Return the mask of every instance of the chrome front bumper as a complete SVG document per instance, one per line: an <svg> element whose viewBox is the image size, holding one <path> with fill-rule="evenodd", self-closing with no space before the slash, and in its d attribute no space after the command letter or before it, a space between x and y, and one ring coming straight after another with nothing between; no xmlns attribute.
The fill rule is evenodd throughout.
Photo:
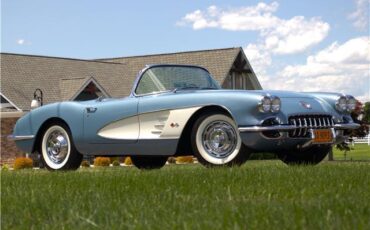
<svg viewBox="0 0 370 230"><path fill-rule="evenodd" d="M6 137L8 138L6 139L14 141L25 140L33 139L36 136L32 135L17 135L19 136L14 135L10 135Z"/></svg>
<svg viewBox="0 0 370 230"><path fill-rule="evenodd" d="M272 126L256 126L240 127L238 128L239 132L255 132L272 131L276 131L285 132L293 130L298 128L302 128L303 127L298 127L294 125L274 125ZM341 124L335 124L334 127L330 127L332 128L340 130L352 129L356 129L360 127L360 125L356 123L349 123L343 124L345 123Z"/></svg>

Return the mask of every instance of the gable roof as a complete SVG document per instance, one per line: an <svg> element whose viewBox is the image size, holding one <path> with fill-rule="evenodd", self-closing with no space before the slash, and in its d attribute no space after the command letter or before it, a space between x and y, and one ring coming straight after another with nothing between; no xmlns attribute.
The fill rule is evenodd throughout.
<svg viewBox="0 0 370 230"><path fill-rule="evenodd" d="M218 82L222 84L231 67L237 56L241 52L243 52L241 47L230 48L209 50L192 51L186 52L171 53L148 55L138 56L122 57L103 59L98 59L96 60L107 62L119 63L126 64L130 72L125 77L129 78L133 82L136 75L145 65L154 64L180 64L195 65L205 67Z"/></svg>
<svg viewBox="0 0 370 230"><path fill-rule="evenodd" d="M81 88L86 81L92 77L97 81L104 90L114 97L121 97L123 92L129 91L131 86L122 81L122 75L126 70L125 65L114 63L107 63L96 61L92 61L73 59L13 54L2 53L0 57L1 65L1 93L8 98L22 110L29 110L35 88L40 88L43 92L44 104L65 100L70 100L73 95Z"/></svg>
<svg viewBox="0 0 370 230"><path fill-rule="evenodd" d="M244 68L249 69L253 81L258 85L260 85L241 47L232 48L194 51L151 55L124 57L90 60L41 56L1 53L0 58L1 63L0 67L1 75L1 93L7 97L22 110L29 110L34 90L39 87L43 92L45 104L65 100L73 100L74 97L92 78L99 87L101 91L113 97L123 97L129 95L133 84L139 71L149 64L179 64L196 65L204 67L209 70L212 76L222 85L225 79L237 58L241 56L245 58L246 64Z"/></svg>
<svg viewBox="0 0 370 230"><path fill-rule="evenodd" d="M89 77L82 77L80 78L74 78L64 79L60 79L60 85L61 95L60 93L61 100L70 100L82 86L83 85L88 81Z"/></svg>
<svg viewBox="0 0 370 230"><path fill-rule="evenodd" d="M103 95L105 97L111 97L109 93L105 91L105 89L93 78L95 77L91 77L87 79L85 77L85 82L83 82L82 87L81 84L76 84L76 85L81 87L78 90L76 90L71 87L68 91L71 94L64 100L75 100L82 91L91 83L93 83L100 91ZM68 90L63 87L61 87L62 92L63 90L67 91ZM68 79L62 79L65 80L70 80ZM76 79L77 81L79 80L77 79ZM69 83L71 83L70 81ZM72 83L73 85L73 82ZM63 98L62 99L63 101Z"/></svg>

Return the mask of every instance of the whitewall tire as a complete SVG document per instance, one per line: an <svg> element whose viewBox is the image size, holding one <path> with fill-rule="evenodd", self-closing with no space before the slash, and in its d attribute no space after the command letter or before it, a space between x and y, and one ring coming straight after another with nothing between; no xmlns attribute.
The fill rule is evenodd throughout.
<svg viewBox="0 0 370 230"><path fill-rule="evenodd" d="M42 135L41 143L41 147L40 147L42 159L46 167L51 170L60 170L77 169L80 165L82 160L82 156L76 149L73 143L70 133L69 128L65 124L61 123L53 123L46 129Z"/></svg>
<svg viewBox="0 0 370 230"><path fill-rule="evenodd" d="M227 165L225 166L241 165L249 158L250 154L249 152L243 144L236 125L233 119L226 115L225 114L213 112L214 113L206 113L201 115L195 123L193 127L191 140L194 153L200 163L207 166L220 166Z"/></svg>

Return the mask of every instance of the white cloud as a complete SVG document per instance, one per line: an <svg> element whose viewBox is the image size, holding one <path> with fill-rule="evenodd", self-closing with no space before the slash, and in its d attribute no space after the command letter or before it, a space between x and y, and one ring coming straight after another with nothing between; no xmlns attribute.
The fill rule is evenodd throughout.
<svg viewBox="0 0 370 230"><path fill-rule="evenodd" d="M15 42L19 45L29 45L32 43L24 39L19 39Z"/></svg>
<svg viewBox="0 0 370 230"><path fill-rule="evenodd" d="M265 74L266 74L266 70L269 65L271 65L272 61L271 56L265 49L262 45L250 44L243 48L243 49L249 61L253 67L253 69L258 75Z"/></svg>
<svg viewBox="0 0 370 230"><path fill-rule="evenodd" d="M17 42L18 45L24 45L25 41L24 39L18 39Z"/></svg>
<svg viewBox="0 0 370 230"><path fill-rule="evenodd" d="M368 31L369 23L369 8L370 0L354 0L356 5L356 7L355 11L351 13L348 17L349 19L353 20L353 24L356 28L363 29L367 29Z"/></svg>
<svg viewBox="0 0 370 230"><path fill-rule="evenodd" d="M307 20L302 16L296 16L288 20L280 20L277 26L263 33L265 38L265 45L267 49L271 49L273 53L278 54L289 54L298 53L302 52L316 44L320 43L327 35L329 31L330 27L328 23L322 21L318 18L312 18Z"/></svg>
<svg viewBox="0 0 370 230"><path fill-rule="evenodd" d="M302 16L296 16L288 20L280 18L274 15L279 6L277 2L272 2L271 4L259 3L253 6L225 9L218 8L217 6L211 6L203 11L199 9L186 15L176 24L182 26L191 25L194 30L198 30L208 28L219 28L224 30L237 31L257 31L264 41L265 48L276 54L288 54L299 53L320 42L326 37L330 28L329 24L318 18L313 18L307 19Z"/></svg>
<svg viewBox="0 0 370 230"><path fill-rule="evenodd" d="M291 90L320 91L324 92L326 91L348 93L352 94L362 101L369 101L370 73L370 37L359 37L349 40L342 44L335 42L326 48L307 58L306 63L302 65L288 65L278 74L276 80L269 78L262 83L266 88L272 88L286 90Z"/></svg>

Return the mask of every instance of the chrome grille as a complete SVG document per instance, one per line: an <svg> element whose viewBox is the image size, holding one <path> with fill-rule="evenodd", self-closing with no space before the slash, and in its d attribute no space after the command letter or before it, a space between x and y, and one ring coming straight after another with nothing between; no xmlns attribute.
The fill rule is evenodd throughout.
<svg viewBox="0 0 370 230"><path fill-rule="evenodd" d="M321 129L332 128L334 125L334 121L331 115L295 115L289 117L289 124L292 125L296 126L297 128L289 132L289 137L298 138L302 138L309 137L309 130L312 129Z"/></svg>

